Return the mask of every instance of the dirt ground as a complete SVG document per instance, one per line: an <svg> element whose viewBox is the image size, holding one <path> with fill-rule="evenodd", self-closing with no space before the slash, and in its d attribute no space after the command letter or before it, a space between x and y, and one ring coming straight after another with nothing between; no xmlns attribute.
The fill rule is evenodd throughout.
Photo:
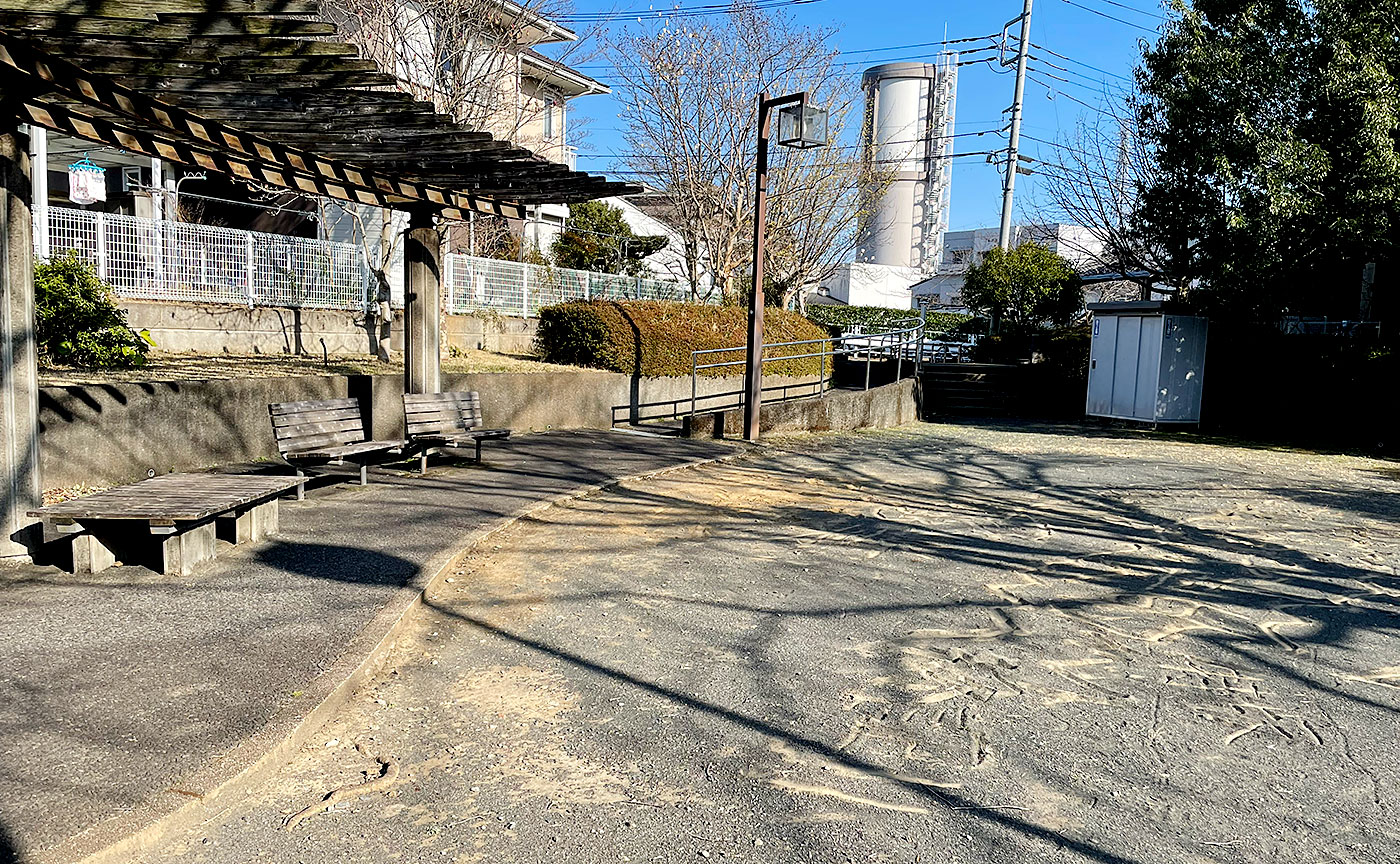
<svg viewBox="0 0 1400 864"><path fill-rule="evenodd" d="M402 361L382 362L368 355L361 357L331 357L324 361L320 356L283 354L226 354L204 355L158 352L152 351L143 367L126 370L91 370L66 367L40 367L39 374L41 386L67 386L84 384L159 381L211 380L254 377L313 375L378 375L403 374ZM575 370L575 368L545 363L529 357L466 349L442 360L443 372L450 373L541 372Z"/></svg>
<svg viewBox="0 0 1400 864"><path fill-rule="evenodd" d="M788 440L752 457L619 488L540 513L465 559L428 600L384 675L249 799L147 858L146 862L606 861L939 862L1400 862L1400 716L1400 471L1392 462L1101 436L1075 429L922 425L888 432ZM334 789L382 776L385 782L283 828L287 820Z"/></svg>

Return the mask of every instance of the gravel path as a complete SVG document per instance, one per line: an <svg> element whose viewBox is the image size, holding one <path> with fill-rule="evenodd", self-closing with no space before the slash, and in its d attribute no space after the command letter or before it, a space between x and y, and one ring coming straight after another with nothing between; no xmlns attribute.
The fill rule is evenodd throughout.
<svg viewBox="0 0 1400 864"><path fill-rule="evenodd" d="M941 862L1376 862L1400 860L1397 711L1400 707L1400 471L1391 462L1087 435L1082 431L925 425L890 432L790 440L740 463L704 467L592 496L520 524L467 560L425 607L386 674L257 795L148 858L148 862L608 861ZM394 782L281 830L284 821L335 788L379 777L392 761Z"/></svg>

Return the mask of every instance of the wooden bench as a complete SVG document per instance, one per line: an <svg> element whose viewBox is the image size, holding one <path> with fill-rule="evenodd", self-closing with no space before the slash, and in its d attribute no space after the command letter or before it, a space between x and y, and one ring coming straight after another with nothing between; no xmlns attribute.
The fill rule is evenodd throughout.
<svg viewBox="0 0 1400 864"><path fill-rule="evenodd" d="M332 464L330 465L358 464L360 471L360 485L368 485L368 464L372 461L382 461L386 455L402 455L406 442L402 440L368 440L359 401L353 398L279 403L268 405L278 450L283 459L297 470L297 477L304 477L304 466ZM304 496L304 487L298 487L298 500Z"/></svg>
<svg viewBox="0 0 1400 864"><path fill-rule="evenodd" d="M479 393L473 391L429 394L403 394L406 432L411 446L420 450L420 473L426 472L428 452L434 449L455 449L475 445L475 462L481 462L481 443L486 440L502 440L511 436L509 429L481 429L482 416Z"/></svg>
<svg viewBox="0 0 1400 864"><path fill-rule="evenodd" d="M70 501L31 510L29 516L42 518L55 532L72 535L72 573L96 573L114 565L119 559L126 563L150 563L159 573L188 575L197 564L214 557L219 539L235 544L258 540L276 532L279 526L278 496L303 482L298 478L253 475L169 474Z"/></svg>

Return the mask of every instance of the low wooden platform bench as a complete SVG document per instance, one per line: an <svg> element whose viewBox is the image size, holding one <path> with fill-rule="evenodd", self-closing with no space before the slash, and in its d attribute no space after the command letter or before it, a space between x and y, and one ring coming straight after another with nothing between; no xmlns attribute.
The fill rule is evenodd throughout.
<svg viewBox="0 0 1400 864"><path fill-rule="evenodd" d="M481 462L481 445L483 441L507 439L511 433L509 429L481 429L482 416L479 393L473 391L427 394L403 394L406 430L411 448L418 450L420 455L420 472L426 472L429 451L436 449L453 449L475 446L475 462Z"/></svg>
<svg viewBox="0 0 1400 864"><path fill-rule="evenodd" d="M174 473L29 511L29 516L42 518L56 533L72 535L72 572L94 574L114 565L118 559L127 564L143 563L164 574L188 575L197 564L214 557L220 539L234 544L255 541L278 531L279 522L278 496L304 482L299 478L250 475L188 474Z"/></svg>
<svg viewBox="0 0 1400 864"><path fill-rule="evenodd" d="M328 465L358 464L360 471L360 485L368 485L368 463L397 460L403 454L406 442L402 440L369 440L359 401L352 398L279 403L268 405L278 450L283 459L297 471L298 477L305 477L305 468L314 465ZM303 495L303 488L298 486L298 499Z"/></svg>

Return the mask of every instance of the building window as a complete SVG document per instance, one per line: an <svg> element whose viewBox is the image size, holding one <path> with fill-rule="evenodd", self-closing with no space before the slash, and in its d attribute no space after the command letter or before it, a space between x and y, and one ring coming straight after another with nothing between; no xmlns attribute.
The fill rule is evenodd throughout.
<svg viewBox="0 0 1400 864"><path fill-rule="evenodd" d="M543 129L544 138L551 141L555 139L556 135L556 124L555 117L556 105L554 100L546 100L545 107Z"/></svg>

